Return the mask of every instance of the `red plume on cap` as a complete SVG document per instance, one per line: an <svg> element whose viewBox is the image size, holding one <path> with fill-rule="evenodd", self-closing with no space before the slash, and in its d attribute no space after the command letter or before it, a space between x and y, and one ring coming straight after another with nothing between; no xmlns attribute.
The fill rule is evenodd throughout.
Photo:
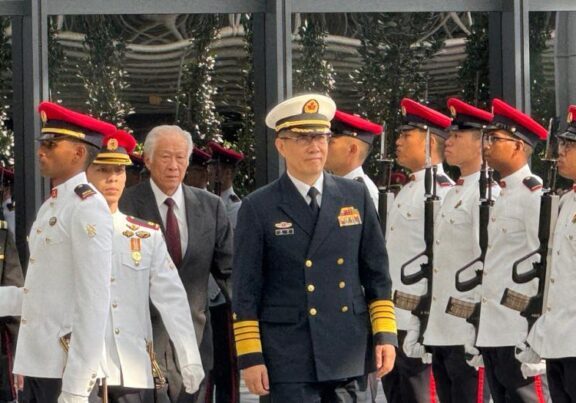
<svg viewBox="0 0 576 403"><path fill-rule="evenodd" d="M243 153L224 147L218 143L214 142L215 141L211 141L206 145L211 149L212 153L212 160L218 160L218 159L222 162L228 163L235 164L239 162L244 159Z"/></svg>
<svg viewBox="0 0 576 403"><path fill-rule="evenodd" d="M532 145L539 140L543 140L547 138L547 129L538 123L528 115L514 108L500 99L495 98L492 102L492 110L494 115L493 124L498 127L508 131Z"/></svg>
<svg viewBox="0 0 576 403"><path fill-rule="evenodd" d="M212 157L210 153L200 148L196 147L194 147L190 159L190 164L204 166L210 161Z"/></svg>
<svg viewBox="0 0 576 403"><path fill-rule="evenodd" d="M557 135L558 137L573 141L576 141L576 105L570 105L568 108L567 120L568 126L566 131L562 133Z"/></svg>
<svg viewBox="0 0 576 403"><path fill-rule="evenodd" d="M336 110L334 117L331 123L331 129L334 137L343 136L355 137L369 144L373 144L374 136L379 136L383 130L382 126L372 122L357 115L350 114L339 110Z"/></svg>
<svg viewBox="0 0 576 403"><path fill-rule="evenodd" d="M489 125L493 119L493 114L482 109L473 106L457 98L451 98L447 101L447 105L454 120L452 124L457 126L462 129L468 126L472 127L476 126L480 127Z"/></svg>
<svg viewBox="0 0 576 403"><path fill-rule="evenodd" d="M106 136L103 141L103 146L100 152L94 161L94 163L100 164L121 165L131 165L132 163L130 156L134 149L137 143L133 136L127 132L122 130L116 130L115 132L107 135Z"/></svg>
<svg viewBox="0 0 576 403"><path fill-rule="evenodd" d="M116 127L111 124L92 117L66 108L60 105L50 102L41 102L38 107L43 125L39 140L49 140L58 137L66 136L75 138L96 146L101 147L103 136L116 132Z"/></svg>
<svg viewBox="0 0 576 403"><path fill-rule="evenodd" d="M447 133L445 131L450 125L452 119L449 117L420 103L408 98L404 98L401 102L401 106L404 124L404 125L422 128L423 125L429 127L430 131L443 137L447 137Z"/></svg>

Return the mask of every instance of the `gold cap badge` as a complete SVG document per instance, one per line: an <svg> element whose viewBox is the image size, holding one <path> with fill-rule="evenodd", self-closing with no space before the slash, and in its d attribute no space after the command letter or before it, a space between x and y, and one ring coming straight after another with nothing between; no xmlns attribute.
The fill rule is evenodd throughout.
<svg viewBox="0 0 576 403"><path fill-rule="evenodd" d="M107 146L107 150L111 151L115 151L118 147L118 140L113 138L109 140Z"/></svg>
<svg viewBox="0 0 576 403"><path fill-rule="evenodd" d="M319 104L317 100L313 99L311 99L305 103L303 109L303 113L318 113L319 108Z"/></svg>

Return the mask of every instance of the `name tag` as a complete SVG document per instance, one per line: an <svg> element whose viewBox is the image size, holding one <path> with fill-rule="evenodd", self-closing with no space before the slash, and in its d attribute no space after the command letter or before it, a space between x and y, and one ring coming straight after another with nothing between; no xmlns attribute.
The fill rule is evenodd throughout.
<svg viewBox="0 0 576 403"><path fill-rule="evenodd" d="M348 226L359 225L362 223L360 214L357 208L351 207L343 207L340 211L338 218L339 226L342 227Z"/></svg>
<svg viewBox="0 0 576 403"><path fill-rule="evenodd" d="M294 235L294 229L292 228L289 228L285 229L276 229L275 231L275 235L278 236Z"/></svg>

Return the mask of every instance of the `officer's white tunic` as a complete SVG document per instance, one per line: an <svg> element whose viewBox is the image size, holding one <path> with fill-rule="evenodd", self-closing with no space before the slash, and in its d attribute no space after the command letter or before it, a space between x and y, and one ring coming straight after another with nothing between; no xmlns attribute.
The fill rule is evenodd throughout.
<svg viewBox="0 0 576 403"><path fill-rule="evenodd" d="M548 298L543 315L537 320L528 337L528 343L542 358L551 359L569 357L576 357L576 343L574 343L574 335L576 331L576 305L574 301L576 286L576 273L574 269L576 260L576 193L572 190L562 198L560 212L554 233L550 281L548 285Z"/></svg>
<svg viewBox="0 0 576 403"><path fill-rule="evenodd" d="M351 179L361 178L367 187L371 198L373 201L376 208L378 210L379 200L379 192L377 187L371 179L363 170L362 166L359 166L347 174L342 177L346 178Z"/></svg>
<svg viewBox="0 0 576 403"><path fill-rule="evenodd" d="M53 378L63 378L62 390L76 395L87 396L94 385L98 366L101 360L104 347L104 333L109 306L112 237L113 231L112 219L105 199L98 193L83 199L74 192L75 186L88 183L85 174L80 173L52 190L58 194L43 203L32 226L29 237L30 256L23 292L22 315L14 367L14 373L32 377ZM60 337L72 331L70 350L67 355L59 342Z"/></svg>
<svg viewBox="0 0 576 403"><path fill-rule="evenodd" d="M175 347L181 367L193 364L202 365L198 348L190 310L185 291L177 271L168 253L166 245L160 230L136 225L128 221L126 215L118 211L113 214L114 224L113 265L110 281L111 287L111 299L108 324L106 330L106 363L108 384L134 388L153 388L154 384L152 376L150 360L146 348L147 342L152 342L152 335L149 302L151 301L161 314L162 320ZM133 255L133 243L138 243L139 255Z"/></svg>
<svg viewBox="0 0 576 403"><path fill-rule="evenodd" d="M403 187L398 193L390 210L387 222L386 247L389 259L389 269L392 282L392 289L416 295L422 295L426 293L427 281L423 280L416 284L408 286L401 283L401 266L425 249L424 234L424 185L425 169L414 173L414 179ZM398 329L407 330L411 315L410 311L396 308L396 318ZM407 268L406 273L412 273L420 270L420 264L426 261L423 257ZM437 194L442 201L451 186L437 186ZM444 174L442 165L438 165L437 174Z"/></svg>
<svg viewBox="0 0 576 403"><path fill-rule="evenodd" d="M480 254L479 239L479 185L480 171L461 178L457 185L450 189L436 218L435 231L432 300L429 319L424 338L424 345L441 346L462 345L469 341L467 336L471 334L472 325L462 319L446 313L446 307L450 296L470 302L478 302L480 291L479 287L468 292L459 292L455 287L455 280L456 272L466 264L477 258ZM466 273L463 279L471 279L476 265ZM492 186L493 198L497 197L500 189L496 186Z"/></svg>
<svg viewBox="0 0 576 403"><path fill-rule="evenodd" d="M531 296L535 294L537 289L536 281L517 285L512 279L512 266L515 261L536 249L539 244L537 235L538 229L541 189L532 191L522 182L525 178L533 176L528 166L526 165L503 180L506 186L501 189L499 198L495 202L488 227L489 244L485 261L481 303L481 312L477 343L481 347L495 347L514 346L525 339L527 331L527 321L518 312L499 304L505 289L509 288L526 295ZM532 260L527 260L518 268L522 272L530 269Z"/></svg>

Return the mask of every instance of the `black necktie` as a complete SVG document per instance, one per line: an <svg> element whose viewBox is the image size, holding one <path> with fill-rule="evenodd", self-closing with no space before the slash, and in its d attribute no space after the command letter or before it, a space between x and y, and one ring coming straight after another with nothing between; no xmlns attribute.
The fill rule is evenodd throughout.
<svg viewBox="0 0 576 403"><path fill-rule="evenodd" d="M175 203L172 198L167 198L164 203L168 206L168 209L166 217L166 241L169 253L176 267L179 267L182 259L182 252L180 234L178 223L177 219L174 212L174 207Z"/></svg>
<svg viewBox="0 0 576 403"><path fill-rule="evenodd" d="M318 196L319 192L315 187L311 187L308 192L307 194L311 199L311 200L309 204L310 209L314 218L317 218L319 211L319 207L317 199L317 194Z"/></svg>

